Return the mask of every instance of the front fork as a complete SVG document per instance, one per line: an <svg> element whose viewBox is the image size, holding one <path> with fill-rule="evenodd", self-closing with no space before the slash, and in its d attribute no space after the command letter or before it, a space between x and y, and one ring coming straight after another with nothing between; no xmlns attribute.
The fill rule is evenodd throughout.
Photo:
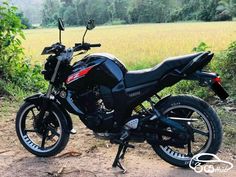
<svg viewBox="0 0 236 177"><path fill-rule="evenodd" d="M51 94L53 90L53 84L55 81L58 71L60 66L61 60L58 60L57 64L54 70L54 72L50 81L50 83L46 94L46 98L48 98L49 99Z"/></svg>
<svg viewBox="0 0 236 177"><path fill-rule="evenodd" d="M46 98L48 98L49 99L51 94L53 90L53 85L50 83L46 93Z"/></svg>
<svg viewBox="0 0 236 177"><path fill-rule="evenodd" d="M53 89L53 84L55 81L58 71L60 66L61 60L58 60L58 61L54 70L54 72L50 81L50 83L45 97L47 98L43 99L41 107L41 110L39 114L39 121L40 119L43 123L45 115L46 111L47 107L48 109L48 104L49 104L48 100L50 100L50 97L52 93Z"/></svg>

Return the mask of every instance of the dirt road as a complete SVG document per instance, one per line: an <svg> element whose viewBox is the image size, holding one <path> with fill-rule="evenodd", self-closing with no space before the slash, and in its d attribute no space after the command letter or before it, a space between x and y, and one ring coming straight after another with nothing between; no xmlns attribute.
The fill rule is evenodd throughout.
<svg viewBox="0 0 236 177"><path fill-rule="evenodd" d="M7 113L8 117L0 120L0 177L16 177L20 176L24 177L31 176L39 177L46 176L56 176L75 177L79 176L84 177L96 176L103 177L111 177L115 176L134 177L180 177L211 176L220 177L227 176L231 177L236 176L236 164L235 157L229 152L222 151L219 155L220 159L228 160L234 163L234 168L227 173L218 173L208 174L204 173L198 174L189 169L183 169L172 166L160 159L151 149L149 145L137 144L135 150L129 150L123 163L127 169L127 174L122 174L120 170L112 167L111 166L116 153L117 147L116 145L111 145L109 142L95 139L93 133L87 129L77 120L73 121L78 132L76 135L72 135L68 144L68 145L64 151L55 157L47 158L38 158L26 151L19 142L16 136L14 126L14 114Z"/></svg>

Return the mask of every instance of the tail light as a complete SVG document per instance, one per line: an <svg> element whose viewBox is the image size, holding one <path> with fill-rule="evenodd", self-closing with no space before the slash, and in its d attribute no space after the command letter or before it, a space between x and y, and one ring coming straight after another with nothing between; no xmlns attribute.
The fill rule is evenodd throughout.
<svg viewBox="0 0 236 177"><path fill-rule="evenodd" d="M221 83L222 81L220 77L218 77L220 76L216 77L212 79L213 83L218 82L216 83Z"/></svg>

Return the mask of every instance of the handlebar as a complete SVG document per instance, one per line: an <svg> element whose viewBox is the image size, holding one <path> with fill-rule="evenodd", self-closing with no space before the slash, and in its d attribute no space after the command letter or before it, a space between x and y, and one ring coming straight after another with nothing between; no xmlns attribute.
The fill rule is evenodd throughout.
<svg viewBox="0 0 236 177"><path fill-rule="evenodd" d="M101 44L90 44L90 47L101 47Z"/></svg>
<svg viewBox="0 0 236 177"><path fill-rule="evenodd" d="M45 47L42 52L42 55L51 54L59 54L63 52L64 50L65 52L65 46L59 43L56 43L54 44L49 47ZM94 44L86 43L80 44L82 43L76 43L72 50L72 52L76 52L78 51L84 50L86 51L91 49L89 48L96 47L101 47L101 44Z"/></svg>
<svg viewBox="0 0 236 177"><path fill-rule="evenodd" d="M80 44L82 43L78 43L74 45L76 46L72 49L75 51L86 50L90 50L91 47L101 47L101 44L94 44L86 43Z"/></svg>

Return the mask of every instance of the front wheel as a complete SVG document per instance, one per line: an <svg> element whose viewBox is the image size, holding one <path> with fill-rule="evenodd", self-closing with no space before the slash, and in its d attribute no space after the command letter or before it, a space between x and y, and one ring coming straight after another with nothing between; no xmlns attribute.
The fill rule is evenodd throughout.
<svg viewBox="0 0 236 177"><path fill-rule="evenodd" d="M160 102L154 107L163 114L171 118L175 119L184 126L190 127L193 133L193 140L186 145L182 148L178 148L171 146L156 145L152 145L152 147L157 154L164 160L173 165L188 168L191 158L195 155L201 153L209 153L216 154L220 147L222 140L222 127L221 122L216 113L211 106L201 99L193 96L183 95L177 96L172 96ZM178 118L186 118L186 121L178 121ZM161 138L166 138L164 137L158 137Z"/></svg>
<svg viewBox="0 0 236 177"><path fill-rule="evenodd" d="M47 157L55 155L62 151L65 147L69 139L69 133L65 116L56 106L50 106L45 112L43 119L39 119L41 110L40 105L36 105L33 103L25 102L21 107L17 114L16 121L16 132L19 139L21 143L28 151L37 156L43 157Z"/></svg>

